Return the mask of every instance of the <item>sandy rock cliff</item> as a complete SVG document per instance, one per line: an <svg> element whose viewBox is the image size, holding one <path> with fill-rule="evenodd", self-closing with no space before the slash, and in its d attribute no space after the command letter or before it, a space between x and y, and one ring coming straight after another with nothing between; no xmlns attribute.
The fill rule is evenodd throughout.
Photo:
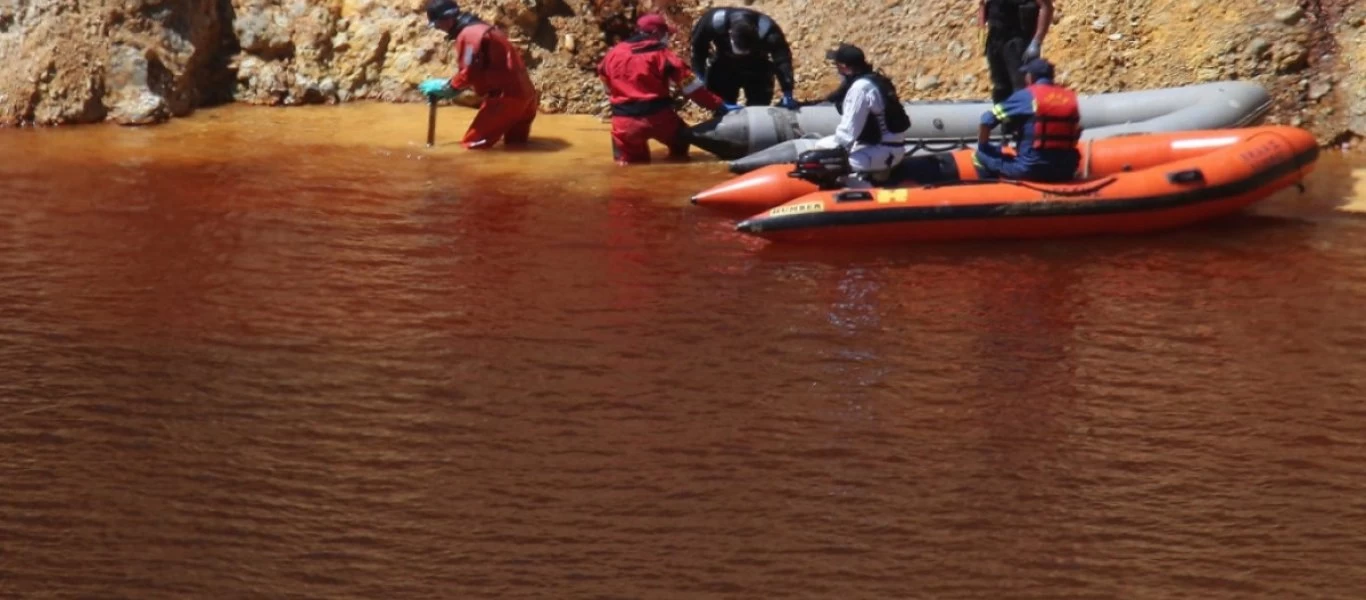
<svg viewBox="0 0 1366 600"><path fill-rule="evenodd" d="M96 122L151 123L190 113L196 106L229 101L280 105L343 102L352 100L421 101L414 88L423 78L450 74L455 61L442 34L426 27L419 0L12 0L0 5L0 57L9 68L0 75L0 123L8 125ZM1366 4L1344 0L1055 0L1058 10L1043 52L1059 66L1061 79L1084 93L1160 87L1223 79L1257 80L1271 90L1277 102L1269 121L1308 126L1325 143L1345 142L1366 134ZM824 50L842 40L862 45L876 66L894 77L904 99L984 98L990 89L971 0L758 0L726 3L694 0L474 0L461 4L504 28L521 46L542 95L543 111L605 114L605 98L591 71L609 44L629 32L631 22L643 11L662 11L681 28L674 45L685 54L687 32L697 15L712 5L746 5L774 16L794 46L800 98L814 98L835 84L831 70L822 60Z"/></svg>
<svg viewBox="0 0 1366 600"><path fill-rule="evenodd" d="M0 75L0 121L6 124L84 122L112 119L126 123L148 123L187 113L203 101L204 77L218 52L224 24L215 0L140 0L80 2L76 0L10 1L0 5L0 61L7 67Z"/></svg>

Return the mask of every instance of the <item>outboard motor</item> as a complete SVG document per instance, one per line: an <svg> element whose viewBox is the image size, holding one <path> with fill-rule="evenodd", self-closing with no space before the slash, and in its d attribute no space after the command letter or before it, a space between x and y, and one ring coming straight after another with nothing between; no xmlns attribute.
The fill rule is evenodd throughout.
<svg viewBox="0 0 1366 600"><path fill-rule="evenodd" d="M816 149L805 151L799 155L794 170L789 173L789 177L799 178L815 184L822 190L838 189L844 187L843 178L851 172L848 163L848 151L841 147L829 149Z"/></svg>

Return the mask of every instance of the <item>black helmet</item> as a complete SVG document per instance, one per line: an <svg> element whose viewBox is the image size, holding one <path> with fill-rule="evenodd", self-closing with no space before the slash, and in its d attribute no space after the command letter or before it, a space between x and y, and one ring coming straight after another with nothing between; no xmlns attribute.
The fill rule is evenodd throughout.
<svg viewBox="0 0 1366 600"><path fill-rule="evenodd" d="M826 53L826 59L837 64L841 64L858 69L871 69L864 52L858 47L854 45L841 43L837 48Z"/></svg>
<svg viewBox="0 0 1366 600"><path fill-rule="evenodd" d="M458 4L453 0L429 0L426 6L426 13L429 23L434 23L442 19L449 18L454 18L460 16L460 10Z"/></svg>
<svg viewBox="0 0 1366 600"><path fill-rule="evenodd" d="M473 13L461 11L454 0L429 0L426 10L430 25L435 26L437 22L446 19L454 19L454 23L445 31L448 39L455 39L465 27L484 22Z"/></svg>
<svg viewBox="0 0 1366 600"><path fill-rule="evenodd" d="M756 27L743 19L731 25L729 32L729 36L732 47L735 52L745 54L751 53L755 49L759 42L759 38Z"/></svg>
<svg viewBox="0 0 1366 600"><path fill-rule="evenodd" d="M469 12L461 12L457 19L455 27L451 30L457 34L462 29L469 26L480 23L485 23L476 15Z"/></svg>

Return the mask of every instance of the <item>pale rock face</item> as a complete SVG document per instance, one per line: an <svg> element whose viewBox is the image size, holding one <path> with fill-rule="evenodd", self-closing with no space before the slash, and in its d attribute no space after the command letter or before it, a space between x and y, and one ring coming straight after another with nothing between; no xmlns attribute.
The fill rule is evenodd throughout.
<svg viewBox="0 0 1366 600"><path fill-rule="evenodd" d="M424 78L452 76L455 64L449 39L426 26L422 0L0 0L0 125L113 121L129 124L153 123L190 113L195 106L224 101L285 105L371 100L419 102L415 87ZM1366 11L1349 0L1323 0L1312 10L1258 0L1098 0L1084 4L1061 0L1043 51L1077 91L1089 93L1181 85L1212 79L1258 80L1277 100L1272 114L1283 122L1296 115L1324 141L1366 129ZM864 46L875 66L891 77L907 100L985 98L990 84L971 4L958 0L863 0L718 2L713 0L465 0L460 5L503 29L522 51L546 111L601 113L606 102L593 70L608 46L630 33L634 19L645 12L661 11L680 28L671 46L686 59L688 34L696 17L711 5L745 5L773 16L793 44L799 99L823 96L836 82L823 51L842 40ZM1329 83L1299 86L1301 79ZM689 108L691 119L707 115Z"/></svg>
<svg viewBox="0 0 1366 600"><path fill-rule="evenodd" d="M167 92L169 73L154 54L150 60L146 50L117 43L110 53L104 80L105 89L109 90L104 99L111 108L109 117L123 124L147 124L163 121L169 117L170 111L166 98L152 89Z"/></svg>

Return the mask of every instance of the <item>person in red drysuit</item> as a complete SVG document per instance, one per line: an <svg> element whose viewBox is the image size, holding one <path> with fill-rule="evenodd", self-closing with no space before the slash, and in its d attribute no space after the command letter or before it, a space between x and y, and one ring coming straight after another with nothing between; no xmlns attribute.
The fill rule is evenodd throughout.
<svg viewBox="0 0 1366 600"><path fill-rule="evenodd" d="M429 25L445 32L454 42L460 71L450 79L429 79L419 84L419 91L430 98L444 99L456 97L463 88L470 88L484 100L460 143L469 149L488 149L502 139L508 144L525 144L528 140L531 127L538 111L539 95L531 81L519 51L512 44L503 32L481 20L471 13L461 11L453 0L430 0L426 9Z"/></svg>
<svg viewBox="0 0 1366 600"><path fill-rule="evenodd" d="M637 19L635 35L611 47L599 64L597 73L607 89L612 110L612 141L614 158L619 165L642 164L651 162L648 143L651 138L668 146L668 157L675 159L686 159L689 145L687 125L675 111L670 91L670 82L678 87L685 96L706 109L728 111L739 109L739 105L725 103L714 93L706 89L683 60L668 48L669 35L677 30L659 14L647 14Z"/></svg>

